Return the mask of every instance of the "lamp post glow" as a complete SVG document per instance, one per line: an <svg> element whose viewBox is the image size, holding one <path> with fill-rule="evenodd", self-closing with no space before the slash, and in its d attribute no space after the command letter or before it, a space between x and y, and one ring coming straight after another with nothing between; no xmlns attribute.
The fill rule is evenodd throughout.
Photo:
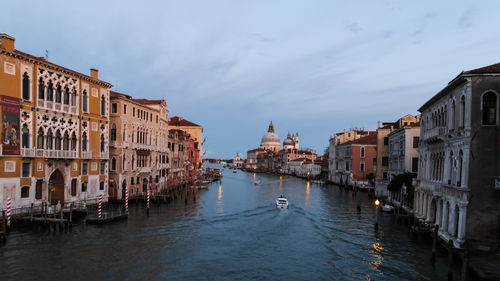
<svg viewBox="0 0 500 281"><path fill-rule="evenodd" d="M378 218L379 208L380 202L377 198L375 201L376 210L375 223L374 227L377 232L378 230Z"/></svg>

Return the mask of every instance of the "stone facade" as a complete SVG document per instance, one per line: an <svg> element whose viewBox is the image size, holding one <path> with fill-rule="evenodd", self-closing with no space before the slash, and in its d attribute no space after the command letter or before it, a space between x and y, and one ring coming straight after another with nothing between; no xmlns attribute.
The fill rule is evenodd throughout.
<svg viewBox="0 0 500 281"><path fill-rule="evenodd" d="M110 183L109 196L115 199L123 199L127 189L131 198L144 195L149 188L153 194L160 192L167 187L168 153L168 112L165 100L156 100L134 99L127 95L111 91L111 106L110 121L111 125L110 136Z"/></svg>
<svg viewBox="0 0 500 281"><path fill-rule="evenodd" d="M490 66L461 73L442 90L423 105L419 110L422 114L420 152L420 166L418 176L419 183L416 192L415 201L416 215L425 221L439 225L439 235L444 241L452 240L456 247L462 247L466 241L471 248L490 251L497 249L500 225L500 191L495 188L495 181L500 176L500 132L499 123L500 64Z"/></svg>

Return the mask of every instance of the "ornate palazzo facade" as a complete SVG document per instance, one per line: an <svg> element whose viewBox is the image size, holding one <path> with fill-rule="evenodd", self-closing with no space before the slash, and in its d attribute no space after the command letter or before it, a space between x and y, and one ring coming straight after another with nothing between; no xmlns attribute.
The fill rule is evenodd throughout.
<svg viewBox="0 0 500 281"><path fill-rule="evenodd" d="M98 79L98 71L92 68L90 76L85 75L49 62L42 58L29 55L13 48L15 39L5 34L0 34L0 90L2 123L0 126L2 134L2 144L0 148L0 203L4 207L8 198L13 199L13 207L21 207L43 202L66 204L72 202L85 200L91 202L97 199L100 194L107 198L108 178L107 174L108 166L109 105L109 89L112 85Z"/></svg>
<svg viewBox="0 0 500 281"><path fill-rule="evenodd" d="M484 68L463 72L418 110L422 113L419 152L419 159L418 184L415 197L415 209L416 215L426 221L439 225L439 236L446 241L452 240L456 247L462 247L466 240L472 248L491 249L499 246L495 232L499 228L500 209L500 192L494 188L500 174L500 139L499 120L500 64Z"/></svg>

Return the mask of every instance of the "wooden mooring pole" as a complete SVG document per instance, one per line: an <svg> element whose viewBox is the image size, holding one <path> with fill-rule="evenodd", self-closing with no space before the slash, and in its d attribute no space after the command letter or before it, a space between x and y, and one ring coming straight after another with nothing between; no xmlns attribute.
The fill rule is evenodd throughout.
<svg viewBox="0 0 500 281"><path fill-rule="evenodd" d="M436 246L438 237L439 225L436 224L434 228L433 238L432 249L432 255L431 259L434 263L435 262L436 254Z"/></svg>
<svg viewBox="0 0 500 281"><path fill-rule="evenodd" d="M448 269L447 267L448 275L448 281L452 281L453 279L452 265L453 259L453 248L454 248L453 244L453 240L450 239L448 242Z"/></svg>

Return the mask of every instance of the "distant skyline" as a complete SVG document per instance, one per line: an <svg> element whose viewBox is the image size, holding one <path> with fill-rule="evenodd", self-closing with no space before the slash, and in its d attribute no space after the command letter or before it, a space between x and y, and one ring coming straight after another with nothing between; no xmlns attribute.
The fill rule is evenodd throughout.
<svg viewBox="0 0 500 281"><path fill-rule="evenodd" d="M417 109L463 70L468 70L500 62L500 19L497 15L500 5L498 1L381 1L149 1L145 2L117 1L8 1L2 4L4 12L0 20L0 31L16 37L16 49L38 56L45 56L47 50L50 61L86 74L92 66L99 69L99 78L114 85L113 90L139 98L166 99L170 116L178 115L204 127L206 157L229 158L238 153L246 158L246 151L257 147L271 120L282 142L289 131L299 133L301 147L314 148L320 155L327 145L329 137L337 132L354 127L375 130L378 121L394 121L405 114L418 114Z"/></svg>

